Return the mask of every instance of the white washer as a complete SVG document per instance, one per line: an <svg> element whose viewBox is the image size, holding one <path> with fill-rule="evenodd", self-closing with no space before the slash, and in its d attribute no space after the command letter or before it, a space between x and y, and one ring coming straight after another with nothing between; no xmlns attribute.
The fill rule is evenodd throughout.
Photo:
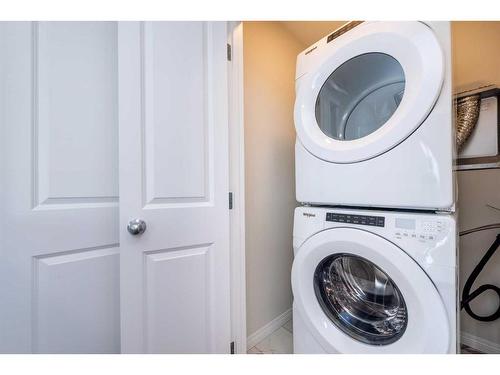
<svg viewBox="0 0 500 375"><path fill-rule="evenodd" d="M295 210L294 231L294 249L295 257L292 268L294 353L395 353L457 353L457 335L456 224L453 215L309 207L300 207Z"/></svg>
<svg viewBox="0 0 500 375"><path fill-rule="evenodd" d="M348 24L322 39L298 55L296 73L296 97L294 118L297 135L296 146L296 193L298 201L311 204L411 208L454 211L454 178L452 165L455 151L454 141L451 81L450 22L357 22Z"/></svg>

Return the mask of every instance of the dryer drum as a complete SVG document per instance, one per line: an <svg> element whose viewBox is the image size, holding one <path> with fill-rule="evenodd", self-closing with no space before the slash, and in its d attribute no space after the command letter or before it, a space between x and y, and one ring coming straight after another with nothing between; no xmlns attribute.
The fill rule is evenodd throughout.
<svg viewBox="0 0 500 375"><path fill-rule="evenodd" d="M472 95L457 99L457 108L456 131L456 143L458 152L461 149L468 139L477 123L479 115L480 107L480 95Z"/></svg>

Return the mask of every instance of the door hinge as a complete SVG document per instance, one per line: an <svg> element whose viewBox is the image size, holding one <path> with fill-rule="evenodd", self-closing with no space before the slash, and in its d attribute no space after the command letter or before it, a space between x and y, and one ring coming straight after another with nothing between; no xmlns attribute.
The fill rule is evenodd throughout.
<svg viewBox="0 0 500 375"><path fill-rule="evenodd" d="M230 210L233 209L233 192L229 192L229 208Z"/></svg>
<svg viewBox="0 0 500 375"><path fill-rule="evenodd" d="M230 343L230 354L235 354L235 343L234 341Z"/></svg>
<svg viewBox="0 0 500 375"><path fill-rule="evenodd" d="M230 44L227 44L227 60L230 61L232 60L232 48Z"/></svg>

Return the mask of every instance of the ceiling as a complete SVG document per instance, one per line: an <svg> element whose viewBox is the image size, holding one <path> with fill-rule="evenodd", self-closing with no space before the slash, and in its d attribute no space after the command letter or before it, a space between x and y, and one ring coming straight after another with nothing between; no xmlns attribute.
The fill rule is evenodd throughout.
<svg viewBox="0 0 500 375"><path fill-rule="evenodd" d="M348 21L280 21L279 23L286 29L302 44L304 49L311 45L347 22Z"/></svg>

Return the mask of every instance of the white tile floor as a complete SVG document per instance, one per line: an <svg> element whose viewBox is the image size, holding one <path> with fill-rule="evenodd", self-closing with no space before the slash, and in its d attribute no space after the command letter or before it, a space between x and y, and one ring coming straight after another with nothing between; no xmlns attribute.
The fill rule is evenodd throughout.
<svg viewBox="0 0 500 375"><path fill-rule="evenodd" d="M248 354L293 354L293 349L292 320L289 320L279 328L247 351Z"/></svg>
<svg viewBox="0 0 500 375"><path fill-rule="evenodd" d="M246 352L249 354L293 354L293 325L292 318L279 328ZM482 353L472 348L466 346L462 344L461 351L462 354L482 354Z"/></svg>

